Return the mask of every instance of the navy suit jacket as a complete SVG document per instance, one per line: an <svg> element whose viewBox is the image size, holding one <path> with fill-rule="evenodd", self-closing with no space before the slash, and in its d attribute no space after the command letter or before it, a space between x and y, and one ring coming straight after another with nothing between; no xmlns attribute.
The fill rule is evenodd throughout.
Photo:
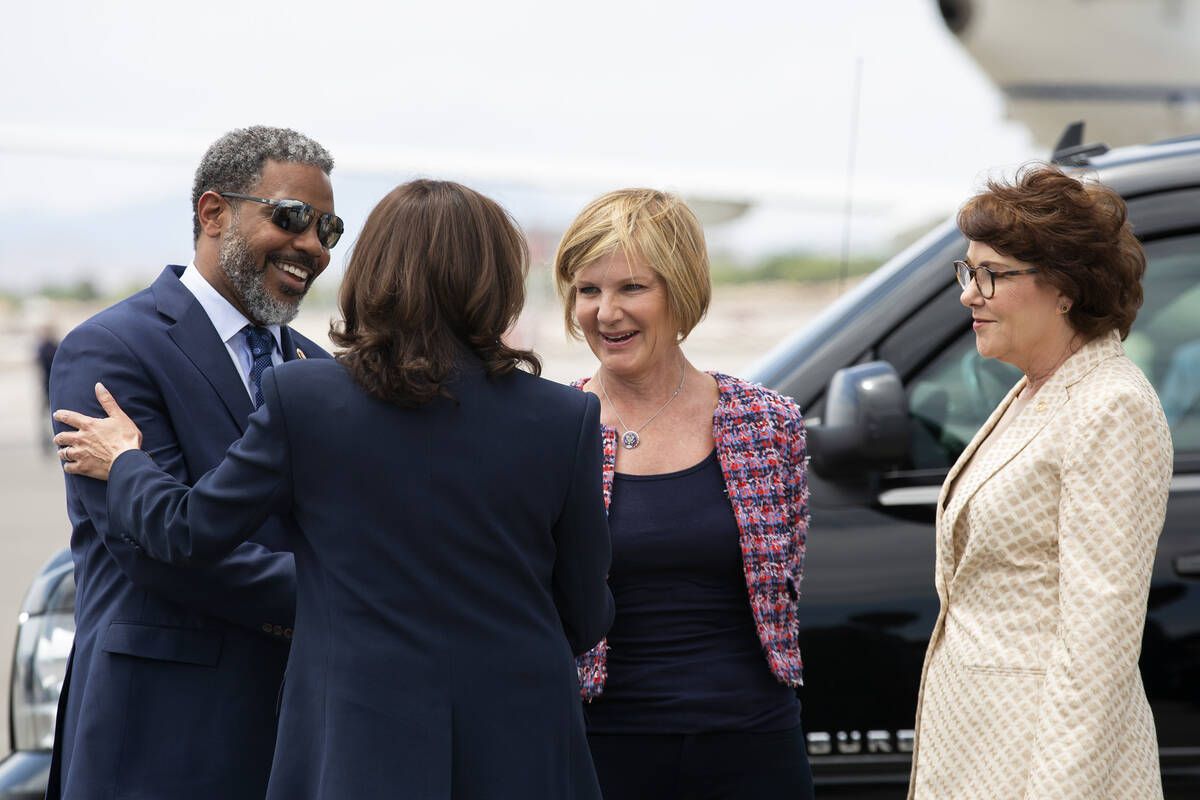
<svg viewBox="0 0 1200 800"><path fill-rule="evenodd" d="M261 798L265 792L275 737L275 714L294 616L295 574L293 555L285 550L287 519L269 519L225 559L203 567L172 567L139 554L106 509L106 483L77 476L65 477L76 586L76 635L60 704L48 798ZM64 339L52 364L51 406L102 415L92 387L101 380L144 433L144 447L177 479L191 483L221 460L230 443L241 435L254 404L207 314L178 277L183 267L167 267L150 287L85 321ZM282 334L283 357L329 358L319 346L284 327Z"/></svg>
<svg viewBox="0 0 1200 800"><path fill-rule="evenodd" d="M282 699L278 740L268 794L273 800L407 798L600 800L586 739L573 654L583 653L608 630L614 605L605 581L611 554L601 483L600 407L595 397L521 372L489 379L476 359L465 355L449 388L454 396L417 409L402 408L368 397L336 361L292 362L268 371L263 381L265 404L251 416L248 429L223 462L188 491L141 450L122 454L112 466L108 497L109 514L154 557L186 565L219 559L270 515L291 511L299 525L294 545L298 583L297 621Z"/></svg>

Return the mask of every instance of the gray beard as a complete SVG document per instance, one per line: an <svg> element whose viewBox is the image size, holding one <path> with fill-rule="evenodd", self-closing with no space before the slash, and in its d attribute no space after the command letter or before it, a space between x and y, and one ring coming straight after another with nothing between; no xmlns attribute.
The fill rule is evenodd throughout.
<svg viewBox="0 0 1200 800"><path fill-rule="evenodd" d="M269 292L265 285L266 266L256 262L245 240L235 231L231 231L222 242L219 254L219 264L252 320L259 325L285 325L296 317L303 293L297 294L293 303L278 299Z"/></svg>

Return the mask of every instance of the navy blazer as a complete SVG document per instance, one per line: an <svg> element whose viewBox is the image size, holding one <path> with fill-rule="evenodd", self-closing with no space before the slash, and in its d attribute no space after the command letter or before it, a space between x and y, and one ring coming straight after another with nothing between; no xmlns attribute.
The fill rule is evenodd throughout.
<svg viewBox="0 0 1200 800"><path fill-rule="evenodd" d="M277 697L286 661L295 600L294 559L285 549L287 520L271 519L225 559L206 567L177 567L150 560L121 539L120 525L106 512L106 483L68 474L66 488L76 585L76 634L60 704L48 798L262 798L274 747ZM144 446L170 475L190 484L219 462L228 446L241 435L254 404L205 310L179 279L183 267L168 267L150 287L85 321L64 339L54 360L50 385L52 406L101 415L92 386L102 380L144 433ZM329 358L319 346L285 327L282 333L283 357Z"/></svg>
<svg viewBox="0 0 1200 800"><path fill-rule="evenodd" d="M608 630L614 605L605 581L611 555L601 482L599 404L595 397L521 372L489 379L476 359L465 356L448 388L453 395L421 408L403 408L372 399L337 362L293 362L268 371L262 380L265 401L223 463L188 490L140 451L122 454L112 466L108 497L109 514L152 556L183 565L219 559L270 515L291 511L299 525L294 544L298 582L297 621L283 694L277 747L267 796L278 800L308 798L600 799L586 741L573 656L587 650Z"/></svg>

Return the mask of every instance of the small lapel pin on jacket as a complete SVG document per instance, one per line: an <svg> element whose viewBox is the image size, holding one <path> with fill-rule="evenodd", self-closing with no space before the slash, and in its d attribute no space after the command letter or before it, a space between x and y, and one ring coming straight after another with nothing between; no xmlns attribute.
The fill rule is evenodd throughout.
<svg viewBox="0 0 1200 800"><path fill-rule="evenodd" d="M306 359L307 357L304 353L300 348L296 348L296 354L298 358L302 359Z"/></svg>

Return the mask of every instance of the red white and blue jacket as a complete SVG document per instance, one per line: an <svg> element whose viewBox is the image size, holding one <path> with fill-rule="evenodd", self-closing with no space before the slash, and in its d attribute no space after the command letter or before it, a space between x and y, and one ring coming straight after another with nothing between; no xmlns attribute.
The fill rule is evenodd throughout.
<svg viewBox="0 0 1200 800"><path fill-rule="evenodd" d="M802 686L802 661L797 638L797 606L809 517L805 472L807 464L804 426L800 411L791 401L770 390L735 377L713 372L719 391L713 433L719 462L739 530L744 572L756 629L771 671L782 684ZM577 659L582 697L589 700L602 693L606 675L607 639ZM604 426L603 484L606 509L611 502L617 440L616 428ZM582 390L586 379L571 384Z"/></svg>

